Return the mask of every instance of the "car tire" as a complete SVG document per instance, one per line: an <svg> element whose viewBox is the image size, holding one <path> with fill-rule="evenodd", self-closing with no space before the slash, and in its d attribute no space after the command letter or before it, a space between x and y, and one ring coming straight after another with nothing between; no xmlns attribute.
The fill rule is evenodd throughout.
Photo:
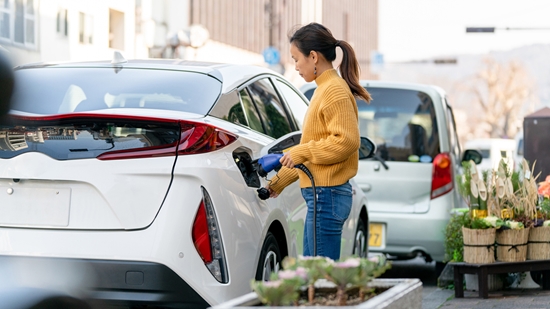
<svg viewBox="0 0 550 309"><path fill-rule="evenodd" d="M354 240L353 255L358 256L356 257L364 258L368 257L368 226L364 223L362 218L359 218Z"/></svg>
<svg viewBox="0 0 550 309"><path fill-rule="evenodd" d="M269 281L271 273L277 272L280 268L282 258L279 247L278 243L274 235L270 232L268 232L265 239L262 247L259 261L255 278L257 280Z"/></svg>

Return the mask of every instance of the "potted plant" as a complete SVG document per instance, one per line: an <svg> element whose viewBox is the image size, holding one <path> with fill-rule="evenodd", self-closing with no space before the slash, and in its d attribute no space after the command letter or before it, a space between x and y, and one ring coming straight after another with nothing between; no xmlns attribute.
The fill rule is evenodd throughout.
<svg viewBox="0 0 550 309"><path fill-rule="evenodd" d="M236 299L212 307L213 309L230 308L240 308L258 306L286 306L290 308L297 306L347 306L351 308L387 308L393 302L401 302L409 308L421 308L421 293L422 283L417 279L375 279L392 266L382 255L370 258L350 258L340 261L335 261L322 257L301 257L295 258L285 258L282 264L284 269L274 273L269 281L251 281L253 292Z"/></svg>

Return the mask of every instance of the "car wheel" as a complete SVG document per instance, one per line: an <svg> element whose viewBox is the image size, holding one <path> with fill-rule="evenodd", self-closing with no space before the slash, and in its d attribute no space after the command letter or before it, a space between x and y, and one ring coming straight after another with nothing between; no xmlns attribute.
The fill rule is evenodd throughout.
<svg viewBox="0 0 550 309"><path fill-rule="evenodd" d="M354 255L361 258L366 258L368 255L368 236L367 227L362 218L359 218L358 223L358 224L355 236L353 254Z"/></svg>
<svg viewBox="0 0 550 309"><path fill-rule="evenodd" d="M256 274L255 279L258 280L268 281L272 273L274 273L278 271L280 267L282 259L278 243L274 235L270 232L268 232L264 241L261 252Z"/></svg>

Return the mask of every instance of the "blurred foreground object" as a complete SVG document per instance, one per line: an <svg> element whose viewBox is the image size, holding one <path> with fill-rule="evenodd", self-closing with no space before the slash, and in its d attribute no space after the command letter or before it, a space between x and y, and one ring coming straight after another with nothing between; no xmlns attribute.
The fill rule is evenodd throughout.
<svg viewBox="0 0 550 309"><path fill-rule="evenodd" d="M5 53L0 50L0 116L6 114L9 109L10 101L12 94L14 86L13 70L10 62Z"/></svg>

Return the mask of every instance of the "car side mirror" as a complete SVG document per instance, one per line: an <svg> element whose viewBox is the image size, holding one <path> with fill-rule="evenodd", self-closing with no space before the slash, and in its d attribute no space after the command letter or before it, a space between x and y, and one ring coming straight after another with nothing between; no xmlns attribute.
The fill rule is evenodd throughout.
<svg viewBox="0 0 550 309"><path fill-rule="evenodd" d="M375 155L376 151L376 144L366 137L361 137L361 142L359 150L359 160L367 159L372 157Z"/></svg>
<svg viewBox="0 0 550 309"><path fill-rule="evenodd" d="M469 149L465 150L463 155L462 162L467 162L471 160L476 164L480 164L482 160L482 154L477 150L472 149Z"/></svg>

